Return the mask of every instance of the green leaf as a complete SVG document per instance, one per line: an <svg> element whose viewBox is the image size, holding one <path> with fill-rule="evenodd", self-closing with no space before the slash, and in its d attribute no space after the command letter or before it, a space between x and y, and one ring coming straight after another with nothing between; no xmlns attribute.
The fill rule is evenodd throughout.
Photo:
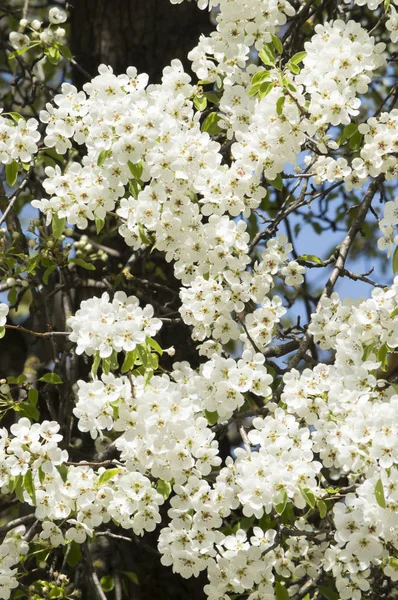
<svg viewBox="0 0 398 600"><path fill-rule="evenodd" d="M52 588L49 594L49 598L51 599L56 598L65 598L65 590L61 587L57 586Z"/></svg>
<svg viewBox="0 0 398 600"><path fill-rule="evenodd" d="M99 485L106 483L114 477L119 473L120 473L122 469L120 468L114 468L112 469L107 469L100 477L98 481Z"/></svg>
<svg viewBox="0 0 398 600"><path fill-rule="evenodd" d="M98 157L97 164L101 168L104 164L106 160L110 155L111 151L109 150L105 150L105 149L100 152Z"/></svg>
<svg viewBox="0 0 398 600"><path fill-rule="evenodd" d="M301 261L312 262L321 265L325 264L324 263L318 256L314 255L305 254L300 256L296 259L298 261L303 260Z"/></svg>
<svg viewBox="0 0 398 600"><path fill-rule="evenodd" d="M332 584L328 586L319 585L318 588L319 591L326 600L339 600L340 596L339 595Z"/></svg>
<svg viewBox="0 0 398 600"><path fill-rule="evenodd" d="M161 494L166 501L171 492L172 487L170 483L170 482L164 480L160 478L159 480L156 488L159 494Z"/></svg>
<svg viewBox="0 0 398 600"><path fill-rule="evenodd" d="M289 600L289 594L287 589L281 583L277 582L275 585L275 592L276 600Z"/></svg>
<svg viewBox="0 0 398 600"><path fill-rule="evenodd" d="M143 225L141 224L143 223L138 223L138 228L140 241L146 246L150 246L152 243L151 239L149 238Z"/></svg>
<svg viewBox="0 0 398 600"><path fill-rule="evenodd" d="M21 417L26 417L30 419L32 421L38 421L40 417L40 413L36 407L26 402L24 402L14 407L14 410L19 413Z"/></svg>
<svg viewBox="0 0 398 600"><path fill-rule="evenodd" d="M65 464L60 464L62 465L57 465L56 468L58 471L64 483L67 481L68 471L68 469Z"/></svg>
<svg viewBox="0 0 398 600"><path fill-rule="evenodd" d="M28 393L28 401L34 406L36 406L38 401L38 392L35 388L31 388Z"/></svg>
<svg viewBox="0 0 398 600"><path fill-rule="evenodd" d="M17 289L15 288L11 288L8 293L7 297L8 303L9 301L10 306L14 306L16 302L17 298Z"/></svg>
<svg viewBox="0 0 398 600"><path fill-rule="evenodd" d="M217 412L217 411L210 412L210 411L205 410L205 416L209 424L209 425L213 426L212 425L216 424L219 416Z"/></svg>
<svg viewBox="0 0 398 600"><path fill-rule="evenodd" d="M121 573L125 576L131 581L135 584L137 585L139 584L139 580L137 574L133 572L129 571L122 571Z"/></svg>
<svg viewBox="0 0 398 600"><path fill-rule="evenodd" d="M282 493L282 501L276 505L275 506L275 511L280 515L283 513L286 507L287 501L288 503L288 498L286 490L283 490Z"/></svg>
<svg viewBox="0 0 398 600"><path fill-rule="evenodd" d="M5 336L6 330L7 329L3 326L4 327L0 327L0 339L1 339Z"/></svg>
<svg viewBox="0 0 398 600"><path fill-rule="evenodd" d="M13 52L9 55L9 59L12 59L23 54L33 47L39 44L37 43L33 44L31 44L23 48L17 50Z"/></svg>
<svg viewBox="0 0 398 600"><path fill-rule="evenodd" d="M58 44L58 47L61 54L64 57L68 60L72 60L72 54L69 48L66 46L62 44Z"/></svg>
<svg viewBox="0 0 398 600"><path fill-rule="evenodd" d="M357 150L360 146L362 141L363 135L358 131L357 131L350 137L349 142L349 148L353 150Z"/></svg>
<svg viewBox="0 0 398 600"><path fill-rule="evenodd" d="M381 480L382 479L379 479L376 484L374 489L375 495L376 500L379 506L384 509L386 508L386 502L384 492L383 484Z"/></svg>
<svg viewBox="0 0 398 600"><path fill-rule="evenodd" d="M9 478L8 485L8 486L10 493L12 493L16 490L15 489L17 482L17 478L16 476L12 476Z"/></svg>
<svg viewBox="0 0 398 600"><path fill-rule="evenodd" d="M281 96L277 101L276 106L276 111L278 116L280 116L282 114L283 110L283 108L286 98L285 96Z"/></svg>
<svg viewBox="0 0 398 600"><path fill-rule="evenodd" d="M394 254L393 252L392 265L393 272L395 275L398 271L398 245L395 249Z"/></svg>
<svg viewBox="0 0 398 600"><path fill-rule="evenodd" d="M271 34L272 39L274 47L275 47L279 54L282 54L283 50L282 42L281 41L278 37L273 34Z"/></svg>
<svg viewBox="0 0 398 600"><path fill-rule="evenodd" d="M258 94L260 99L264 98L265 97L271 92L275 85L275 83L273 82L265 82L261 84L260 87Z"/></svg>
<svg viewBox="0 0 398 600"><path fill-rule="evenodd" d="M387 13L389 11L391 0L384 0L384 11Z"/></svg>
<svg viewBox="0 0 398 600"><path fill-rule="evenodd" d="M308 488L304 488L301 486L299 486L300 491L306 502L310 507L310 508L314 509L316 505L316 499L314 493Z"/></svg>
<svg viewBox="0 0 398 600"><path fill-rule="evenodd" d="M292 64L297 65L304 60L307 55L308 54L304 51L294 54L293 57L288 61Z"/></svg>
<svg viewBox="0 0 398 600"><path fill-rule="evenodd" d="M9 116L16 122L17 122L22 118L24 118L19 113L15 112L9 112L7 113L3 113L3 116Z"/></svg>
<svg viewBox="0 0 398 600"><path fill-rule="evenodd" d="M20 475L16 477L16 483L15 487L14 492L20 502L23 503L25 502L24 495L23 497L24 485L23 486L24 476Z"/></svg>
<svg viewBox="0 0 398 600"><path fill-rule="evenodd" d="M59 62L61 58L61 54L58 48L54 45L45 50L44 53L47 57L49 62L53 65L58 65Z"/></svg>
<svg viewBox="0 0 398 600"><path fill-rule="evenodd" d="M138 195L141 190L141 187L136 179L132 179L134 180L129 180L129 190L132 196L136 199L138 198Z"/></svg>
<svg viewBox="0 0 398 600"><path fill-rule="evenodd" d="M62 384L63 382L61 378L56 374L56 373L52 372L51 373L47 373L41 377L40 377L38 381L42 381L46 383L54 384L55 385Z"/></svg>
<svg viewBox="0 0 398 600"><path fill-rule="evenodd" d="M73 262L76 265L87 270L93 271L97 269L95 267L93 264L89 263L81 258L77 258L73 259L69 262Z"/></svg>
<svg viewBox="0 0 398 600"><path fill-rule="evenodd" d="M23 482L24 484L25 489L28 493L32 499L35 504L36 502L36 498L34 485L33 480L32 471L28 470L24 476Z"/></svg>
<svg viewBox="0 0 398 600"><path fill-rule="evenodd" d="M147 356L148 358L148 365L152 371L156 371L158 369L159 361L157 354L149 352Z"/></svg>
<svg viewBox="0 0 398 600"><path fill-rule="evenodd" d="M151 338L147 338L147 344L161 356L162 356L163 352L163 350L160 346L155 340Z"/></svg>
<svg viewBox="0 0 398 600"><path fill-rule="evenodd" d="M66 219L65 217L61 218L59 218L57 214L54 214L53 217L52 222L52 226L53 234L56 239L59 239L63 233L64 229L65 229Z"/></svg>
<svg viewBox="0 0 398 600"><path fill-rule="evenodd" d="M100 583L102 588L104 592L108 592L114 589L115 585L114 579L112 575L106 575L102 577L101 576Z"/></svg>
<svg viewBox="0 0 398 600"><path fill-rule="evenodd" d="M73 568L74 567L79 563L82 558L82 554L78 543L74 541L72 541L69 546L69 549L66 545L65 550L67 552L67 556L66 561L69 566Z"/></svg>
<svg viewBox="0 0 398 600"><path fill-rule="evenodd" d="M134 365L135 365L135 361L137 357L137 352L138 351L134 350L126 353L125 359L121 368L121 373L123 374L133 369Z"/></svg>
<svg viewBox="0 0 398 600"><path fill-rule="evenodd" d="M48 267L43 274L43 280L46 286L47 284L48 286L48 280L50 275L57 269L57 265L52 265Z"/></svg>
<svg viewBox="0 0 398 600"><path fill-rule="evenodd" d="M320 516L322 519L325 518L326 515L328 511L326 503L322 500L319 500L317 504L317 506Z"/></svg>
<svg viewBox="0 0 398 600"><path fill-rule="evenodd" d="M206 132L210 135L217 135L223 131L218 124L221 118L219 114L215 112L211 112L213 113L208 114L204 120L201 126L202 132Z"/></svg>
<svg viewBox="0 0 398 600"><path fill-rule="evenodd" d="M300 73L300 69L296 64L292 63L289 61L286 65L287 68L294 74L298 74Z"/></svg>
<svg viewBox="0 0 398 600"><path fill-rule="evenodd" d="M207 98L203 95L199 96L195 96L193 100L194 106L195 106L197 110L201 112L205 110L207 106Z"/></svg>
<svg viewBox="0 0 398 600"><path fill-rule="evenodd" d="M91 371L94 378L96 378L96 376L100 362L101 362L101 358L99 354L99 352L97 352L96 354L95 352L93 364Z"/></svg>
<svg viewBox="0 0 398 600"><path fill-rule="evenodd" d="M274 66L276 61L276 58L274 53L272 49L269 44L265 44L264 48L259 52L259 57L260 59L263 63L264 64L268 66Z"/></svg>
<svg viewBox="0 0 398 600"><path fill-rule="evenodd" d="M128 161L128 166L134 178L138 180L141 180L143 169L142 161L139 161L139 162L135 164L130 161Z"/></svg>
<svg viewBox="0 0 398 600"><path fill-rule="evenodd" d="M7 184L11 187L14 186L17 180L19 166L17 161L14 161L6 165L5 170L6 168L6 180Z"/></svg>
<svg viewBox="0 0 398 600"><path fill-rule="evenodd" d="M96 233L99 234L103 228L105 223L105 220L97 217L95 219Z"/></svg>
<svg viewBox="0 0 398 600"><path fill-rule="evenodd" d="M382 371L386 372L388 368L388 348L387 344L383 344L380 348L377 354L377 361L381 363L380 367Z"/></svg>
<svg viewBox="0 0 398 600"><path fill-rule="evenodd" d="M276 178L272 180L267 179L268 182L271 186L280 191L282 191L283 187L283 182L281 174L278 174Z"/></svg>
<svg viewBox="0 0 398 600"><path fill-rule="evenodd" d="M352 137L357 131L358 129L358 125L354 123L350 123L345 127L343 131L343 135L344 139L348 139Z"/></svg>
<svg viewBox="0 0 398 600"><path fill-rule="evenodd" d="M218 105L220 102L220 97L216 94L213 92L205 92L204 95L207 99L209 103L210 102L213 104Z"/></svg>

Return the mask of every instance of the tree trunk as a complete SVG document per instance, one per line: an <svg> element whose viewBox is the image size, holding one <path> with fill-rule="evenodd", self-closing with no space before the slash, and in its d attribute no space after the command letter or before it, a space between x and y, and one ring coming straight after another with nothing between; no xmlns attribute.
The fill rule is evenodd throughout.
<svg viewBox="0 0 398 600"><path fill-rule="evenodd" d="M74 0L71 12L71 50L80 68L75 68L72 74L73 82L79 89L88 79L88 75L95 76L101 63L112 66L116 75L125 72L128 66L135 66L137 70L148 74L150 83L160 83L163 68L169 64L173 58L178 58L183 62L185 69L189 71L189 62L186 57L190 49L194 47L201 33L208 34L211 29L209 13L198 9L195 2L185 2L179 5L173 5L167 0ZM207 579L203 573L199 579L185 580L162 565L155 550L159 527L154 534L145 535L143 539L127 544L110 538L105 545L97 544L92 550L94 557L99 559L103 566L103 573L99 572L100 576L111 573L122 580L124 589L121 596L124 600L134 597L138 600L202 600L206 597L202 589ZM176 342L179 337L190 340L189 330L183 323L164 327L161 342L167 347ZM147 252L134 264L133 273L150 280L156 277L146 270ZM185 350L185 356L177 356L172 360L190 360L193 365L197 359L194 343L180 344ZM133 586L122 572L135 572L139 579L139 586ZM159 252L151 255L152 260L162 263L166 273L170 268ZM131 252L121 243L120 251L123 258L118 260L125 263ZM114 600L121 595L116 593L109 596ZM171 298L161 298L157 301L163 303ZM91 592L88 585L86 590L87 598ZM142 293L154 293L150 288ZM101 277L100 272L92 277Z"/></svg>
<svg viewBox="0 0 398 600"><path fill-rule="evenodd" d="M79 65L92 76L96 75L98 66L102 63L112 66L116 74L124 73L128 66L135 66L139 72L147 73L152 84L160 81L162 70L174 58L179 58L189 71L189 62L186 57L188 52L195 44L201 33L208 34L211 29L209 13L198 9L195 3L185 1L178 5L172 5L169 0L74 0L71 12L71 45L74 56ZM79 86L88 79L77 68L73 79Z"/></svg>

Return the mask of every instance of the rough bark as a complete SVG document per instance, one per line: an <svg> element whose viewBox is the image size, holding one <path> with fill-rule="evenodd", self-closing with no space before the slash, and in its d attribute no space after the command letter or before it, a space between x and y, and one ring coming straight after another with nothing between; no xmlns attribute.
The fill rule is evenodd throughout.
<svg viewBox="0 0 398 600"><path fill-rule="evenodd" d="M141 72L147 72L152 83L160 81L162 69L174 58L179 58L188 70L190 65L186 57L188 52L193 46L201 33L207 34L211 28L208 11L199 11L195 3L187 2L174 6L167 0L74 0L71 15L71 42L72 50L77 62L91 75L95 75L99 64L111 65L117 74L124 72L127 67L133 65ZM86 79L81 71L75 70L74 80L81 85Z"/></svg>
<svg viewBox="0 0 398 600"><path fill-rule="evenodd" d="M71 15L71 49L80 68L75 68L72 74L74 84L80 87L89 79L83 70L92 76L96 75L99 64L111 65L117 74L125 72L127 66L135 66L139 72L148 73L151 83L160 82L162 71L174 58L179 58L189 71L189 62L186 57L201 33L207 34L211 29L209 12L197 10L196 3L185 2L180 5L173 5L167 0L74 0ZM200 600L204 599L203 586L206 581L204 574L198 579L185 580L161 565L156 549L157 530L154 534L145 536L143 541L133 537L134 542L128 543L110 538L92 548L93 557L103 565L103 572L99 568L99 577L113 571L116 581L120 576L122 583L121 593L111 592L109 598L135 598L139 600ZM173 360L188 360L194 365L197 356L188 328L182 323L167 323L163 328L161 342L165 348L173 344L184 349L184 356L175 356ZM172 271L160 253L143 252L130 266L133 276L160 283L147 264L150 259L167 274L167 285L178 290L178 283L172 275ZM168 311L176 311L179 305L178 296L165 293L144 285L129 293L136 293L144 303L153 302L159 311L166 303ZM121 242L116 250L120 253L114 268L120 270L120 264L126 264L132 252ZM134 586L123 575L123 570L137 573L140 585ZM101 272L92 272L92 278L101 280ZM87 581L86 597L94 592ZM79 377L84 372L85 366L79 361ZM83 299L78 291L75 303ZM109 245L115 245L115 239L109 241ZM126 281L126 285L132 285L133 281ZM178 345L179 338L185 342ZM165 517L167 505L163 511Z"/></svg>

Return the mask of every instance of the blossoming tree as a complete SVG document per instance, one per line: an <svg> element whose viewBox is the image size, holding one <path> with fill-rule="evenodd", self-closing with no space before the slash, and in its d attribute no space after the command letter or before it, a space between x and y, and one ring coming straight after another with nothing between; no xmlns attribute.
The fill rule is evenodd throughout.
<svg viewBox="0 0 398 600"><path fill-rule="evenodd" d="M0 386L0 598L140 598L141 572L111 559L117 544L145 548L146 540L156 540L154 559L182 579L200 578L201 596L214 600L328 600L393 598L398 580L398 390L391 367L398 346L397 201L393 193L398 169L397 0L314 1L260 0L197 0L200 9L217 8L215 31L194 41L190 55L193 79L176 59L164 68L161 84L131 66L121 75L105 65L79 90L63 75L74 60L67 44L67 12L54 6L42 20L0 8L10 30L5 55L10 75L0 122L1 291L7 292L0 307L2 357L12 336L20 334L22 363L4 361ZM382 253L392 275L385 284L348 269L347 259L361 252ZM366 284L367 297L341 300L334 288L341 277ZM341 239L323 256L315 237L333 232ZM313 229L304 254L297 254L296 245L304 221Z"/></svg>

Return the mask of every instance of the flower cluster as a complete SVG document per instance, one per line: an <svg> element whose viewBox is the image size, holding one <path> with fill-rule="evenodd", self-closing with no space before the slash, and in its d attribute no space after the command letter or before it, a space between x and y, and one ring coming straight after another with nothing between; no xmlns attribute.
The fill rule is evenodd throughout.
<svg viewBox="0 0 398 600"><path fill-rule="evenodd" d="M18 118L17 122L10 116L0 114L0 162L6 165L18 160L23 163L29 163L38 150L38 142L40 138L40 134L37 130L38 126L38 121L33 118L26 120L22 117Z"/></svg>
<svg viewBox="0 0 398 600"><path fill-rule="evenodd" d="M315 35L305 44L306 56L303 61L304 67L296 78L296 82L302 84L311 96L311 100L308 109L311 116L311 123L318 128L324 124L349 124L352 116L356 116L359 112L360 101L355 95L359 93L365 93L371 80L372 71L385 64L382 54L385 44L378 44L359 23L350 20L346 23L341 20L337 20L332 23L319 24L315 26Z"/></svg>
<svg viewBox="0 0 398 600"><path fill-rule="evenodd" d="M0 545L0 598L7 600L11 597L12 590L18 586L17 573L16 565L19 563L21 555L26 555L29 550L29 544L23 539L26 532L25 527L22 525L8 531L4 539Z"/></svg>
<svg viewBox="0 0 398 600"><path fill-rule="evenodd" d="M334 507L333 516L336 528L335 539L338 545L330 547L325 556L325 564L326 570L332 570L336 581L336 586L342 598L353 598L357 600L361 599L361 591L368 591L370 587L369 579L372 566L382 564L385 575L394 582L398 581L398 570L397 559L389 554L388 548L397 547L398 537L398 518L397 514L398 498L398 471L396 467L389 470L382 470L380 474L368 479L357 488L356 493L348 493L344 503L339 503Z"/></svg>
<svg viewBox="0 0 398 600"><path fill-rule="evenodd" d="M383 218L379 222L379 227L383 235L378 241L378 247L382 250L387 249L388 258L391 254L394 247L395 248L398 243L398 236L394 233L398 224L398 195L394 201L385 202Z"/></svg>
<svg viewBox="0 0 398 600"><path fill-rule="evenodd" d="M257 51L261 50L266 42L271 42L273 34L277 33L280 27L286 23L287 17L295 14L294 9L287 0L223 0L219 1L210 0L210 6L219 6L219 11L217 15L217 30L208 37L201 36L198 45L189 53L188 57L192 62L192 68L199 79L208 82L219 82L223 79L225 84L230 85L238 79L249 58L250 48L254 47ZM197 0L200 8L207 6L207 1Z"/></svg>
<svg viewBox="0 0 398 600"><path fill-rule="evenodd" d="M42 22L37 19L30 21L26 18L21 19L19 23L19 32L12 31L9 36L9 40L12 47L17 51L35 47L41 43L47 47L54 43L65 44L66 32L64 28L57 26L67 21L67 15L64 10L58 7L54 7L49 10L48 18L49 20L49 26L44 28Z"/></svg>
<svg viewBox="0 0 398 600"><path fill-rule="evenodd" d="M221 461L218 455L218 444L214 439L215 435L208 427L196 388L194 373L186 363L181 365L177 363L173 366L176 370L175 377L180 381L174 381L168 376L153 376L147 385L143 376L136 376L118 378L113 375L102 375L101 379L87 383L82 381L78 381L77 403L74 413L78 419L78 426L81 431L89 431L94 439L106 429L122 432L116 441L116 447L121 451L121 459L128 469L150 474L154 477L169 481L185 482L189 472L195 472L201 477L209 474L212 468L219 465ZM183 375L188 376L189 383L183 383Z"/></svg>
<svg viewBox="0 0 398 600"><path fill-rule="evenodd" d="M128 352L134 350L136 346L144 343L147 337L154 336L161 327L161 321L153 316L154 312L152 306L148 305L143 309L140 308L138 299L134 296L129 297L123 292L116 292L113 301L109 302L109 294L105 292L100 298L92 298L81 303L81 307L76 314L68 319L68 324L72 330L70 337L71 341L76 342L77 346L76 352L79 354L86 353L89 357L98 352L101 358L109 358L114 351L118 352L123 351Z"/></svg>
<svg viewBox="0 0 398 600"><path fill-rule="evenodd" d="M0 304L0 327L2 327L6 324L8 312L9 312L9 308L7 304L1 303Z"/></svg>
<svg viewBox="0 0 398 600"><path fill-rule="evenodd" d="M264 365L264 356L260 353L254 354L252 350L247 350L242 353L242 358L237 361L231 358L224 358L216 354L204 364L201 370L201 377L194 380L204 410L217 413L219 420L224 422L231 417L235 410L242 406L245 400L245 392L250 392L264 399L271 395L271 386L273 379Z"/></svg>

